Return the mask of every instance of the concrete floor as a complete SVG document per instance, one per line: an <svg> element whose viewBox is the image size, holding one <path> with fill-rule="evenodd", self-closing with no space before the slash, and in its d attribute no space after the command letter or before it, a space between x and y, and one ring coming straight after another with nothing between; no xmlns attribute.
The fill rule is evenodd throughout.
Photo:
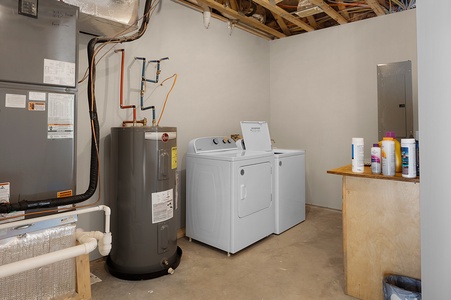
<svg viewBox="0 0 451 300"><path fill-rule="evenodd" d="M91 263L91 273L99 277L102 281L92 285L92 296L93 300L158 299L299 299L355 299L344 294L344 286L341 212L313 206L306 206L306 221L279 235L272 235L229 257L224 252L195 241L189 242L187 238L178 239L178 245L183 251L181 262L174 274L144 281L124 281L111 276L105 271L103 258Z"/></svg>

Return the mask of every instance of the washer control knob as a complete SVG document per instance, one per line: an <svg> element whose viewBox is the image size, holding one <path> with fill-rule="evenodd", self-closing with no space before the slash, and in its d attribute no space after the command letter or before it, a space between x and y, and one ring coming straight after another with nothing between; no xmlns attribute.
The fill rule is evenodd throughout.
<svg viewBox="0 0 451 300"><path fill-rule="evenodd" d="M216 146L219 142L217 138L214 138L213 141L213 142Z"/></svg>

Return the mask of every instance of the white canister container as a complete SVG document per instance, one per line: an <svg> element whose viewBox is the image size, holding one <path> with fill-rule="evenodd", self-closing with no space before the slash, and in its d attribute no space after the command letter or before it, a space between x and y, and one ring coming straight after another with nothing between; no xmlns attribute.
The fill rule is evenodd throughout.
<svg viewBox="0 0 451 300"><path fill-rule="evenodd" d="M414 178L417 176L416 171L416 143L415 139L411 138L413 139L401 139L401 148L402 170L402 176L406 178Z"/></svg>
<svg viewBox="0 0 451 300"><path fill-rule="evenodd" d="M352 138L352 172L361 173L365 172L364 171L364 139L362 138Z"/></svg>
<svg viewBox="0 0 451 300"><path fill-rule="evenodd" d="M382 147L381 151L382 161L382 174L386 176L394 176L395 174L396 167L395 160L395 144L393 140L382 140Z"/></svg>
<svg viewBox="0 0 451 300"><path fill-rule="evenodd" d="M380 174L381 172L381 149L378 144L373 144L373 146L371 149L371 165L372 173L375 174Z"/></svg>

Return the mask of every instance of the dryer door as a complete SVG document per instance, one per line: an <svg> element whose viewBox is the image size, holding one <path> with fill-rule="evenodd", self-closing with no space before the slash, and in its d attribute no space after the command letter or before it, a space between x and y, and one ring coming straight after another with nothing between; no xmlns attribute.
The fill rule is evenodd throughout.
<svg viewBox="0 0 451 300"><path fill-rule="evenodd" d="M242 218L267 208L271 206L272 200L272 187L271 162L263 162L261 163L253 164L241 166L237 168L238 174L237 186L238 190L238 197L237 201L238 211L238 217Z"/></svg>

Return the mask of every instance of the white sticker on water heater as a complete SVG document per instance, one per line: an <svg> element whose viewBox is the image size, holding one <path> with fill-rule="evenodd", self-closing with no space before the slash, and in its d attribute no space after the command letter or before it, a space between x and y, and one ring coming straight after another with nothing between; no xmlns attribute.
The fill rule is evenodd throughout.
<svg viewBox="0 0 451 300"><path fill-rule="evenodd" d="M173 198L173 189L156 193L152 193L152 222L153 224L165 221L171 219L173 216L174 207Z"/></svg>

